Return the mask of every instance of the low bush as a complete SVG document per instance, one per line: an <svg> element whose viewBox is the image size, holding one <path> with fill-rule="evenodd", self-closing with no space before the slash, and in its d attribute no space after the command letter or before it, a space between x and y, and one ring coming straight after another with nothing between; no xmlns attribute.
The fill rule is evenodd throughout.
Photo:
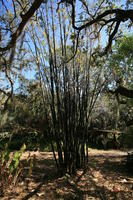
<svg viewBox="0 0 133 200"><path fill-rule="evenodd" d="M7 143L4 150L4 151L1 152L0 157L0 190L0 197L4 196L5 191L7 191L10 187L15 186L18 182L20 178L23 171L23 168L21 164L20 159L22 155L26 148L26 146L25 144L21 147L19 151L14 152L12 156L10 156L10 152Z"/></svg>

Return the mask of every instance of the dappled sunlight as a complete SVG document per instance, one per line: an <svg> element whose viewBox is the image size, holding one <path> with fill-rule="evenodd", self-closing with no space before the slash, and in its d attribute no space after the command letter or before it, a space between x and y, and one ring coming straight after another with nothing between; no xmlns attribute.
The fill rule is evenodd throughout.
<svg viewBox="0 0 133 200"><path fill-rule="evenodd" d="M52 200L50 199L62 199L66 200L75 199L79 200L98 199L96 200L106 199L111 200L112 198L119 199L123 198L128 200L132 198L133 176L127 172L125 167L122 163L122 159L126 152L116 151L111 151L93 150L89 149L89 163L87 167L83 170L77 170L76 175L71 176L67 174L62 177L59 172L57 172L53 158L52 153L50 152L25 152L21 159L23 164L26 165L26 160L29 154L34 157L34 165L33 170L31 176L27 178L26 174L24 173L22 181L16 187L14 192L9 190L5 197L1 198L3 200L7 199L7 195L15 200L24 199L22 200L35 199L39 200L44 199ZM25 166L26 172L28 170ZM98 155L96 157L96 151Z"/></svg>

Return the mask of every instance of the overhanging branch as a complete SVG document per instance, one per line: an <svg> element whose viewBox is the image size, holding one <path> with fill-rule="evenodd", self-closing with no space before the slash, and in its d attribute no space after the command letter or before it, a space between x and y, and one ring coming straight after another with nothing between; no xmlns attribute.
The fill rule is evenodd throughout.
<svg viewBox="0 0 133 200"><path fill-rule="evenodd" d="M80 25L82 26L77 26L75 22L76 15L75 12L75 4L76 0L61 0L58 4L58 8L60 4L61 3L65 3L69 4L72 8L71 12L72 22L72 27L79 32L84 29L87 28L96 23L98 23L104 20L105 22L104 26L106 26L109 22L106 23L106 17L112 15L112 21L114 21L116 22L116 26L113 31L109 38L109 43L106 48L105 50L107 51L107 50L111 45L115 35L116 34L119 27L119 24L128 20L129 18L133 23L133 9L126 10L118 9L113 9L107 10L100 14L99 13L96 17L97 12L94 17L93 15L91 18L87 23ZM22 20L19 25L15 32L11 36L11 38L8 44L4 47L0 47L0 51L3 54L7 51L14 47L18 39L22 33L25 26L29 20L34 14L37 9L38 11L38 9L42 3L47 3L47 0L34 0L33 4L25 14L21 15ZM89 15L90 13L88 9ZM114 16L115 14L115 18Z"/></svg>
<svg viewBox="0 0 133 200"><path fill-rule="evenodd" d="M126 97L131 98L133 98L133 90L125 88L124 86L120 86L114 91L109 91L110 93L115 94L119 94Z"/></svg>
<svg viewBox="0 0 133 200"><path fill-rule="evenodd" d="M46 0L34 0L33 4L32 5L27 12L23 15L21 15L22 19L22 20L17 29L11 36L11 39L7 45L8 46L2 47L0 47L0 52L2 52L2 53L7 51L8 50L9 50L15 46L17 40L20 36L21 35L23 30L25 26L29 20L34 14L37 9L39 8L42 3L46 3L48 1Z"/></svg>
<svg viewBox="0 0 133 200"><path fill-rule="evenodd" d="M72 8L71 11L72 23L72 27L76 30L80 32L82 30L87 28L96 23L100 23L100 22L104 21L104 25L102 26L106 26L108 23L112 22L116 22L115 28L114 29L110 36L109 34L108 44L105 49L103 53L102 54L103 56L106 52L107 54L108 49L111 47L112 43L113 40L115 36L118 31L120 23L123 22L124 22L130 19L133 23L133 9L126 10L120 9L111 9L107 10L102 13L97 15L97 14L99 10L98 9L94 16L92 15L91 14L91 19L87 22L86 23L81 25L82 26L77 26L76 23L76 19L75 4L76 0L61 0L59 4L62 3L69 3L69 6L70 4ZM85 6L87 10L87 14L88 12L90 16L89 8L88 10L87 7L86 3L82 0L79 0L82 2L83 6ZM108 20L107 19L109 16L110 18L112 14L112 18ZM99 8L100 10L100 5Z"/></svg>

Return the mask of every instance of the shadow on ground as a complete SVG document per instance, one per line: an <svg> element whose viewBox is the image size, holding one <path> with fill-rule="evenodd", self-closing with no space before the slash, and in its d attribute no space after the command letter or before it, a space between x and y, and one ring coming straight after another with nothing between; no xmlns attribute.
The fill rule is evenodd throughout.
<svg viewBox="0 0 133 200"><path fill-rule="evenodd" d="M108 153L105 157L102 154L97 156L95 155L89 155L89 161L87 169L77 171L77 175L71 177L68 175L61 176L61 172L57 172L53 158L51 153L35 153L34 165L31 177L27 177L29 169L27 162L27 156L24 157L22 161L25 167L24 169L23 180L16 188L16 193L10 193L7 198L1 200L11 199L14 200L47 200L91 200L122 200L122 199L126 200L133 199L133 176L126 170L125 166L122 161L124 157L120 156L108 156Z"/></svg>

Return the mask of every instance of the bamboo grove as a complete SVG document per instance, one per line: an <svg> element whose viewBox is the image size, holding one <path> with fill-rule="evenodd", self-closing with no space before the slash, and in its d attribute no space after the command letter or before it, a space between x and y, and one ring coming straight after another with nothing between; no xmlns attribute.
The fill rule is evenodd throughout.
<svg viewBox="0 0 133 200"><path fill-rule="evenodd" d="M94 48L95 42L90 37L89 31L83 31L82 37L77 40L77 35L71 28L71 20L65 11L65 7L62 5L62 10L57 13L53 6L53 2L51 1L50 5L40 9L39 16L39 21L35 29L34 23L31 22L31 30L27 30L31 33L29 36L30 40L27 44L32 53L32 56L38 72L38 80L45 111L45 117L48 129L48 133L51 139L52 148L57 166L70 173L74 173L77 168L85 166L88 160L88 130L93 109L99 95L104 88L106 80L103 76L103 68L100 61L95 62L91 55L92 49ZM55 140L58 156L56 155L53 143ZM79 43L79 47L76 51L77 41ZM47 16L51 13L51 19ZM99 68L96 68L96 64L98 64ZM34 53L32 50L34 45ZM41 14L46 12L46 15Z"/></svg>

